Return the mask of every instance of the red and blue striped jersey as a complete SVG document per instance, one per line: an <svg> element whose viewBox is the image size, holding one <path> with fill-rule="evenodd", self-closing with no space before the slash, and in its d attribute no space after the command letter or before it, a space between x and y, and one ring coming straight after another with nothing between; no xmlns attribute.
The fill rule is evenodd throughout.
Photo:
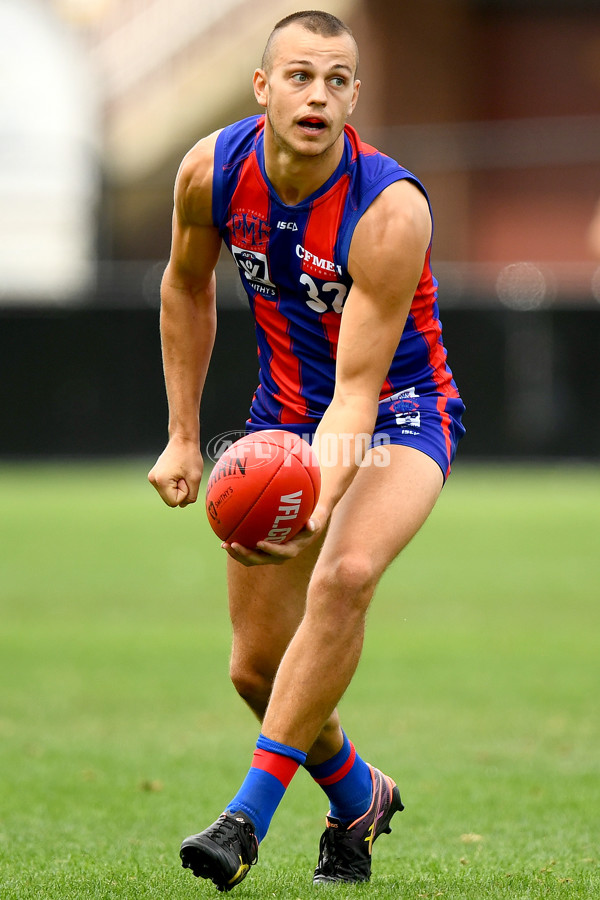
<svg viewBox="0 0 600 900"><path fill-rule="evenodd" d="M378 194L395 181L408 178L426 194L419 180L395 161L362 141L354 129L346 125L343 156L335 172L318 190L296 206L283 204L268 179L264 162L264 116L253 116L225 128L218 136L215 149L213 187L213 221L234 258L255 319L259 361L259 385L253 399L250 417L275 424L318 422L331 400L334 392L336 355L341 316L352 281L347 269L350 244L357 222ZM419 394L434 393L457 397L458 393L446 361L437 306L437 284L430 267L430 247L399 345L381 392L382 398L408 387L417 387Z"/></svg>

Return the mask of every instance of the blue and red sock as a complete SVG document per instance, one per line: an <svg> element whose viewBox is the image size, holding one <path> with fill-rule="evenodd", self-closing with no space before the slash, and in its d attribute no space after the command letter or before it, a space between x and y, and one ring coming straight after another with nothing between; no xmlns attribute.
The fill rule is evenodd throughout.
<svg viewBox="0 0 600 900"><path fill-rule="evenodd" d="M239 790L227 807L228 812L240 811L246 814L252 821L258 841L262 840L267 833L272 817L296 771L305 762L306 753L290 746L273 741L261 734L258 739L251 767Z"/></svg>
<svg viewBox="0 0 600 900"><path fill-rule="evenodd" d="M343 732L344 744L334 757L318 765L305 765L306 769L312 777L324 790L330 801L330 815L347 825L359 818L368 810L372 800L372 778L370 768L356 752L354 745Z"/></svg>

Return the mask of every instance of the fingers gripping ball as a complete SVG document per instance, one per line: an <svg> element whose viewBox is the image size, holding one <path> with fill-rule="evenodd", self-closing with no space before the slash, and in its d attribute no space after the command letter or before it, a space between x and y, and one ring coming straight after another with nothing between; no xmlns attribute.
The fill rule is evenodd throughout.
<svg viewBox="0 0 600 900"><path fill-rule="evenodd" d="M261 540L282 543L292 538L304 527L315 507L319 495L321 479L318 461L310 445L301 438L289 432L278 430L264 430L244 437L237 441L220 457L213 470L207 486L206 501L207 515L212 528L219 538L230 543L234 541L246 547L253 547Z"/></svg>

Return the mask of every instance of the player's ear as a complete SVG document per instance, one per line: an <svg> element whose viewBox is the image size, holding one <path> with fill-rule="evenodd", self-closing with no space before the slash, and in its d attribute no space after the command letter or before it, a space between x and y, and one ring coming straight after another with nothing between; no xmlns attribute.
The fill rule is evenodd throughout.
<svg viewBox="0 0 600 900"><path fill-rule="evenodd" d="M350 116L354 110L356 106L358 99L361 82L359 80L355 80L353 90L352 98L349 105L347 115Z"/></svg>
<svg viewBox="0 0 600 900"><path fill-rule="evenodd" d="M268 96L268 81L266 72L261 69L256 69L253 78L253 86L256 99L259 104L260 105L266 108Z"/></svg>

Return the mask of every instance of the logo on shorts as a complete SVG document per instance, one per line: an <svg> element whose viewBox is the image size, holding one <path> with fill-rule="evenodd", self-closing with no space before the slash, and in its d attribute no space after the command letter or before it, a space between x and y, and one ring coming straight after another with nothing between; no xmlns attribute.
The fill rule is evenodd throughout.
<svg viewBox="0 0 600 900"><path fill-rule="evenodd" d="M405 390L398 392L381 402L387 404L389 410L394 413L396 424L404 430L411 430L419 429L421 424L420 417L420 404L418 403L419 395L416 394L414 386Z"/></svg>

